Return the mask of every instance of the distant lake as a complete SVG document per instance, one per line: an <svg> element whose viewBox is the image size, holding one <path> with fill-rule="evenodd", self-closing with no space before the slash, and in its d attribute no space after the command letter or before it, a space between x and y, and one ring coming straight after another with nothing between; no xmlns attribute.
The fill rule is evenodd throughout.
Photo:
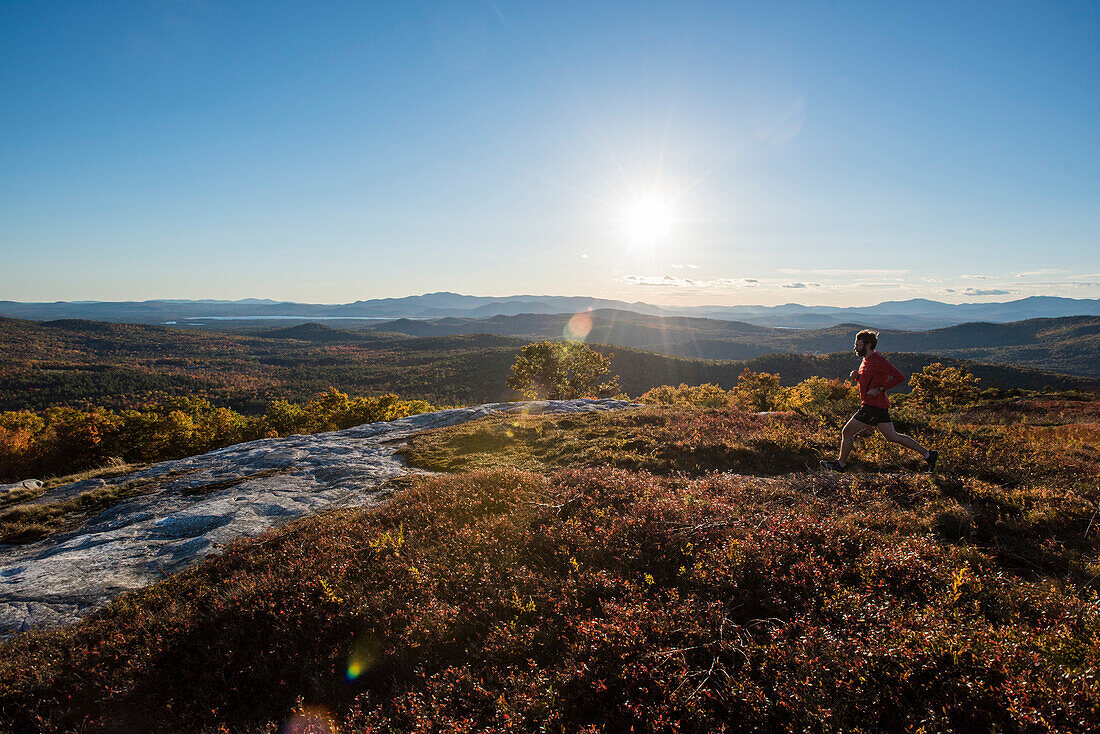
<svg viewBox="0 0 1100 734"><path fill-rule="evenodd" d="M191 321L200 320L204 321L215 320L306 320L310 321L331 320L368 320L389 321L401 317L377 317L355 316L314 316L292 315L253 315L249 316L218 316L184 317L183 321ZM172 321L164 322L164 324L173 324L178 322Z"/></svg>

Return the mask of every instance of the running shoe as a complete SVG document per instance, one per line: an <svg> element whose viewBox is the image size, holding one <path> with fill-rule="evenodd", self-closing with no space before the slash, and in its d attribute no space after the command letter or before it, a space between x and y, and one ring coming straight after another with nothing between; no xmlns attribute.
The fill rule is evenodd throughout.
<svg viewBox="0 0 1100 734"><path fill-rule="evenodd" d="M938 458L938 450L930 450L928 458L925 461L927 471L930 473L934 472L935 470Z"/></svg>
<svg viewBox="0 0 1100 734"><path fill-rule="evenodd" d="M821 460L820 464L823 468L840 473L844 473L846 470L846 465L841 465L839 461L827 460Z"/></svg>

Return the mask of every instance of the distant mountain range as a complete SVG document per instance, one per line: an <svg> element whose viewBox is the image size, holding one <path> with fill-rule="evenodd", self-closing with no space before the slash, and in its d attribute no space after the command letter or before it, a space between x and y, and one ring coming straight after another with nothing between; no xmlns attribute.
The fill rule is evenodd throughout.
<svg viewBox="0 0 1100 734"><path fill-rule="evenodd" d="M1100 299L1074 299L1054 297L1031 297L1009 302L949 304L923 299L884 302L875 306L851 308L789 304L774 306L717 306L673 307L585 297L542 296L477 297L445 292L398 298L373 299L338 305L306 304L258 299L234 301L202 300L157 300L138 302L76 302L30 303L0 301L0 316L34 320L50 320L72 318L126 323L185 324L206 320L265 319L299 323L312 320L486 318L527 314L570 314L589 310L610 309L654 316L682 316L733 321L778 328L817 329L848 323L895 330L927 330L971 322L1005 323L1029 319L1100 315Z"/></svg>

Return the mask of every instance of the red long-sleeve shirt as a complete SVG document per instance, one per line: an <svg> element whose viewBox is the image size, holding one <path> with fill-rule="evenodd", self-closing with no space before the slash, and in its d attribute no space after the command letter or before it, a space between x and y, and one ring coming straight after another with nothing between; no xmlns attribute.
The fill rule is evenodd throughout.
<svg viewBox="0 0 1100 734"><path fill-rule="evenodd" d="M903 382L905 378L902 373L877 352L873 352L871 356L864 358L859 368L857 378L861 403L886 409L891 405L884 391L873 396L866 394L868 390L877 387L882 387L885 391Z"/></svg>

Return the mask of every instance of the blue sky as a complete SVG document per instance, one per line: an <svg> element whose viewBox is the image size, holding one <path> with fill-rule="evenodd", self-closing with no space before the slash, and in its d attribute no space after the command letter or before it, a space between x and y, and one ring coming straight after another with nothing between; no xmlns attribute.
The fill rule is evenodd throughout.
<svg viewBox="0 0 1100 734"><path fill-rule="evenodd" d="M113 2L101 3L6 0L0 11L0 299L29 301L255 297L329 303L448 290L477 295L541 294L586 295L673 304L805 303L861 305L920 296L951 302L1009 300L1034 294L1100 298L1100 6L1091 2L989 3L516 3L500 0L460 3Z"/></svg>

